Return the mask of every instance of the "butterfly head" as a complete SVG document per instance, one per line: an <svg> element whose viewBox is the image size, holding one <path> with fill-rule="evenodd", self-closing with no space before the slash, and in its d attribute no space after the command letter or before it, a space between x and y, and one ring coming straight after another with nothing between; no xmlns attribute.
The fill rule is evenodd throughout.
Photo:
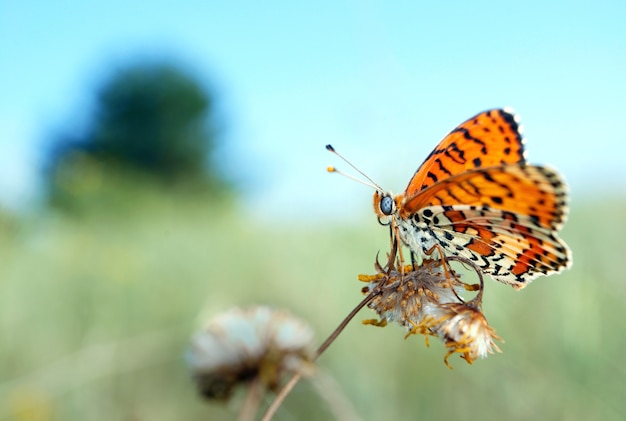
<svg viewBox="0 0 626 421"><path fill-rule="evenodd" d="M377 216L380 223L384 225L388 224L393 216L397 213L398 207L398 203L399 197L393 197L391 193L387 193L380 190L378 190L374 193L373 202L374 210Z"/></svg>

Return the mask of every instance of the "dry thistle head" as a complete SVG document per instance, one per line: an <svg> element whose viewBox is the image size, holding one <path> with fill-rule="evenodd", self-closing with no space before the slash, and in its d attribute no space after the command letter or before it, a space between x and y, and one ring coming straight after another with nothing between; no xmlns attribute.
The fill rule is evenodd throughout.
<svg viewBox="0 0 626 421"><path fill-rule="evenodd" d="M229 399L236 384L259 381L268 389L275 390L284 374L311 372L314 355L312 348L313 332L309 325L285 311L259 306L245 309L235 308L220 314L208 322L205 328L193 336L191 346L186 355L187 362L200 393L205 397L211 399Z"/></svg>
<svg viewBox="0 0 626 421"><path fill-rule="evenodd" d="M376 311L380 318L379 323L385 324L391 321L396 321L411 331L425 319L436 313L437 304L459 302L459 294L467 288L458 275L450 269L446 270L442 268L441 260L427 260L421 265L414 269L412 265L408 265L399 269L381 270L375 275L359 275L359 280L368 283L361 291L365 294L375 294L368 306ZM367 324L379 324L370 321Z"/></svg>
<svg viewBox="0 0 626 421"><path fill-rule="evenodd" d="M424 334L428 345L428 336L435 336L441 339L449 350L443 361L451 368L446 359L454 353L458 353L470 364L478 357L484 357L500 349L495 345L494 340L501 340L487 322L481 311L484 284L480 270L470 261L462 257L451 256L444 259L424 260L422 265L415 267L411 265L403 266L398 269L390 261L385 270L376 262L377 275L359 275L359 280L368 283L361 292L372 296L368 306L377 312L379 319L366 320L362 323L384 326L390 321L396 321L408 330L409 334ZM480 281L479 285L467 284L461 280L461 275L455 272L449 265L449 260L455 260L468 265L475 269ZM477 291L477 295L472 300L466 301L460 296L464 291Z"/></svg>
<svg viewBox="0 0 626 421"><path fill-rule="evenodd" d="M472 302L466 303L454 303L442 304L437 308L441 315L430 328L434 334L442 339L449 350L444 359L445 364L451 368L447 360L450 355L457 353L471 365L476 358L484 358L495 351L501 352L500 348L495 344L494 340L502 340L489 325L486 319L478 307Z"/></svg>

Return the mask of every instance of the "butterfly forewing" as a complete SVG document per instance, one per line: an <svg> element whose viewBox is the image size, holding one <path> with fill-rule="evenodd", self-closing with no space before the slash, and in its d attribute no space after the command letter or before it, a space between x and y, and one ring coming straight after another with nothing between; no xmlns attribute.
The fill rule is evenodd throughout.
<svg viewBox="0 0 626 421"><path fill-rule="evenodd" d="M503 164L524 162L524 148L520 125L516 116L511 110L501 109L493 109L481 113L469 119L450 132L431 153L422 164L412 178L405 192L405 196L411 196L428 187L452 176L471 169Z"/></svg>

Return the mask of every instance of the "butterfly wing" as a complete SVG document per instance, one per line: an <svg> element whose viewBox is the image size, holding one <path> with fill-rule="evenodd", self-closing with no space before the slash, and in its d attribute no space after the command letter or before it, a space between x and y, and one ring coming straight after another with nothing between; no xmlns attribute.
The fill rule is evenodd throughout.
<svg viewBox="0 0 626 421"><path fill-rule="evenodd" d="M567 190L564 182L557 172L547 167L517 164L476 169L459 174L432 185L415 196L405 198L400 211L400 217L406 219L423 208L435 205L447 206L460 204L498 209L519 215L525 215L534 220L536 225L553 230L559 230L567 217Z"/></svg>
<svg viewBox="0 0 626 421"><path fill-rule="evenodd" d="M486 167L508 163L520 163L525 162L524 149L521 126L515 114L509 109L492 109L478 114L461 124L449 133L431 153L420 166L410 181L405 191L405 196L412 196L434 184L455 175L472 169Z"/></svg>
<svg viewBox="0 0 626 421"><path fill-rule="evenodd" d="M426 223L431 236L437 239L437 243L447 252L473 260L487 273L499 281L519 289L538 276L557 272L571 265L571 252L555 233L565 221L567 216L567 193L565 185L558 173L546 167L518 164L476 169L462 173L432 185L404 205L401 211L405 214L403 218L415 218Z"/></svg>
<svg viewBox="0 0 626 421"><path fill-rule="evenodd" d="M552 231L536 225L535 221L524 215L518 215L492 208L480 208L464 205L456 205L449 207L436 206L425 208L439 221L430 228L434 235L446 241L439 240L438 244L449 253L467 258L475 262L483 271L499 281L519 289L523 288L538 276L556 273L571 266L571 252L565 243Z"/></svg>

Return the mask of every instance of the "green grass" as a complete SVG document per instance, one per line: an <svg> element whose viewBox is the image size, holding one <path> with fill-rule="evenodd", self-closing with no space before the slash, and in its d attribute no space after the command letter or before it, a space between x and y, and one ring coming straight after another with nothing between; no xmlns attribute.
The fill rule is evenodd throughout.
<svg viewBox="0 0 626 421"><path fill-rule="evenodd" d="M182 357L192 332L208 317L233 306L261 303L289 309L314 325L319 343L362 298L357 273L372 273L375 253L388 247L386 231L364 214L361 225L324 224L284 225L278 220L268 223L253 222L242 212L223 206L220 210L203 199L187 200L154 194L139 195L123 210L93 209L71 218L53 212L18 220L5 219L0 225L0 420L129 420L235 419L239 395L230 406L203 402L196 395ZM394 324L383 329L359 324L359 320L376 316L369 310L363 310L319 361L320 376L335 398L348 402L361 419L511 419L625 419L626 370L621 359L626 341L626 285L621 264L626 258L626 201L613 200L598 216L598 203L573 202L570 219L561 235L574 251L574 269L557 276L541 278L520 293L487 278L484 312L497 333L505 339L501 353L469 365L455 356L453 372L443 364L444 346L433 339L428 349L420 336L403 339L405 332ZM311 382L305 380L298 385L276 418L282 420L333 418L332 413Z"/></svg>

